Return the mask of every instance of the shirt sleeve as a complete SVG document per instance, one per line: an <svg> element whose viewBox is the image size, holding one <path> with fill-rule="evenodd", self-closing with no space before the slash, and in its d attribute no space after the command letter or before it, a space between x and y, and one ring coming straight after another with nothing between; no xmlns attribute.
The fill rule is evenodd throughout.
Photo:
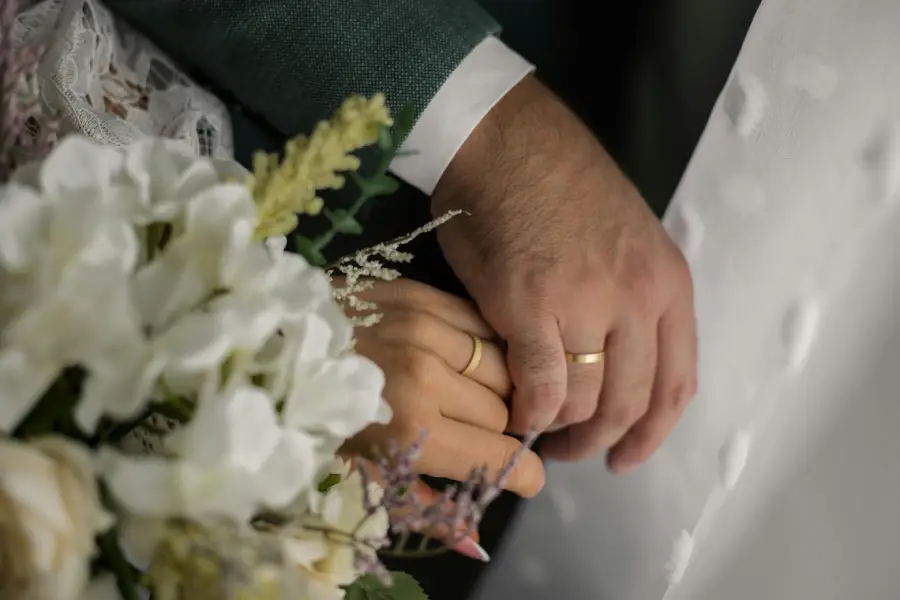
<svg viewBox="0 0 900 600"><path fill-rule="evenodd" d="M478 124L501 99L527 75L534 70L534 66L492 35L479 43L451 74L425 109L402 146L401 151L413 153L395 158L391 165L393 174L430 196L455 155Z"/></svg>

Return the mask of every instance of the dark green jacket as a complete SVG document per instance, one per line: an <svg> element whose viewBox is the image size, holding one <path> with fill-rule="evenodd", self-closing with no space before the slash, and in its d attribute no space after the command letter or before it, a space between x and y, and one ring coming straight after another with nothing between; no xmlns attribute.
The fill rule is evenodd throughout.
<svg viewBox="0 0 900 600"><path fill-rule="evenodd" d="M392 110L411 103L419 115L452 71L479 42L500 30L498 25L476 2L469 0L106 0L105 4L215 90L229 95L273 125L283 136L309 131L315 122L330 115L343 99L354 94L384 93Z"/></svg>

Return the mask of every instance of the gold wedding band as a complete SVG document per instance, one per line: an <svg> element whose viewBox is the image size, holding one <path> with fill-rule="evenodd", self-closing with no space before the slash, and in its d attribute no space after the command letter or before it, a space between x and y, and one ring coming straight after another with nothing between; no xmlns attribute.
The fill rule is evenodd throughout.
<svg viewBox="0 0 900 600"><path fill-rule="evenodd" d="M604 351L602 351L591 353L572 353L566 352L565 357L567 361L578 364L595 364L601 362L604 357Z"/></svg>
<svg viewBox="0 0 900 600"><path fill-rule="evenodd" d="M473 334L470 334L474 344L471 356L466 366L460 373L462 376L471 377L471 376L479 365L481 361L483 353L483 344L481 339L477 336Z"/></svg>

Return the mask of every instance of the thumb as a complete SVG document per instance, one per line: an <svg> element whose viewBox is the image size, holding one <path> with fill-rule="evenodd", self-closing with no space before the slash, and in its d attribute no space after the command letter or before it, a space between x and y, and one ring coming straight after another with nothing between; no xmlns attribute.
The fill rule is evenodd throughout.
<svg viewBox="0 0 900 600"><path fill-rule="evenodd" d="M507 337L508 351L507 358L511 378L515 388L512 402L509 432L523 435L533 430L543 432L552 424L566 397L567 373L564 350L558 324L551 316L545 314L525 319L520 319L513 330L513 334Z"/></svg>

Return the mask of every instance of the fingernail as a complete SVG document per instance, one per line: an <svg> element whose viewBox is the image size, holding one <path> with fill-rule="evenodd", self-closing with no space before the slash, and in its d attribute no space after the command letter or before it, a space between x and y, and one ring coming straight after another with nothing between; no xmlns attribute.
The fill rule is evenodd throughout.
<svg viewBox="0 0 900 600"><path fill-rule="evenodd" d="M616 457L611 457L608 462L609 469L615 474L627 474L633 471L639 466L639 463Z"/></svg>
<svg viewBox="0 0 900 600"><path fill-rule="evenodd" d="M481 545L476 542L471 537L467 537L453 547L454 551L462 555L485 563L490 561L490 556Z"/></svg>

